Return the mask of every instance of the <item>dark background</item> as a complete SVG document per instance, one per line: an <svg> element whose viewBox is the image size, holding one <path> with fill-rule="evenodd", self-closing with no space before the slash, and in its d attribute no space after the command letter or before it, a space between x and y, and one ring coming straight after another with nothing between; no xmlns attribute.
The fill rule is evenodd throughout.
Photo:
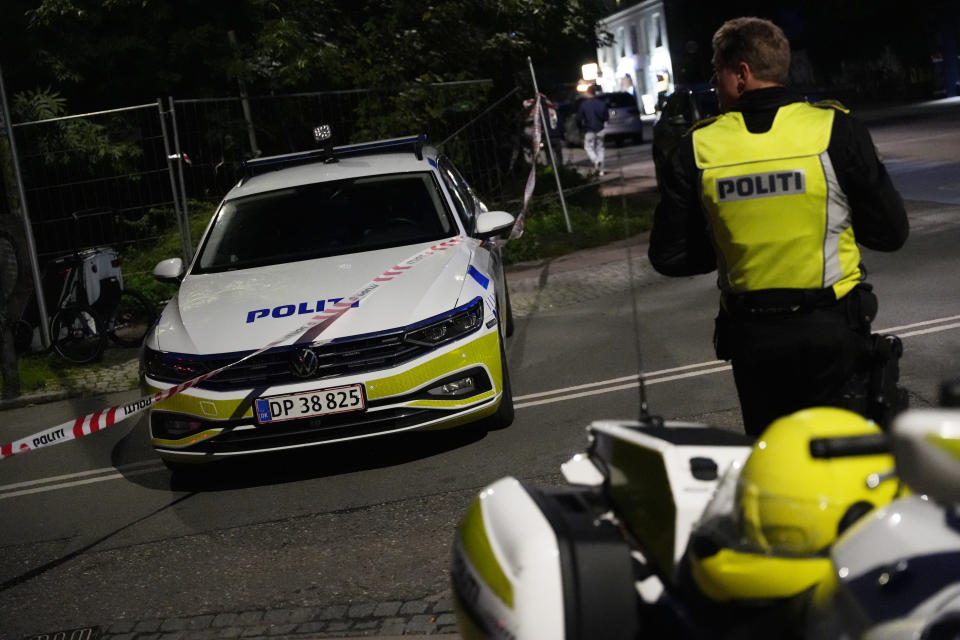
<svg viewBox="0 0 960 640"><path fill-rule="evenodd" d="M536 16L531 11L506 13L488 0L463 0L433 3L425 11L423 2L362 0L346 4L337 0L205 0L201 3L184 0L4 0L0 40L0 60L9 94L49 88L66 98L70 113L150 102L161 96L194 97L237 95L239 79L245 81L250 94L385 86L395 83L489 77L502 89L524 81L526 55L532 56L541 84L547 91L576 81L580 65L596 58L597 36L585 25L639 3L610 0L586 0L576 4L558 0L546 0ZM743 0L724 2L700 0L666 0L665 9L675 76L680 83L706 82L710 75L710 36L725 19L751 14L772 19L785 29L800 65L798 83L867 100L923 99L956 94L960 0L931 0L906 3L889 0ZM71 11L47 13L45 22L27 13L39 7L71 7ZM231 48L226 32L235 31L239 48ZM567 13L582 13L582 22L570 22ZM265 69L268 56L279 63L279 68Z"/></svg>
<svg viewBox="0 0 960 640"><path fill-rule="evenodd" d="M808 58L812 73L796 79L809 88L828 90L857 99L889 101L923 99L957 94L957 43L960 30L960 3L956 0L934 0L909 3L880 0L741 1L717 3L694 0L666 0L666 13L674 71L679 82L693 83L707 80L710 75L710 37L722 22L733 17L752 15L771 19L783 28L791 43L795 62L800 58ZM623 2L621 8L636 3Z"/></svg>

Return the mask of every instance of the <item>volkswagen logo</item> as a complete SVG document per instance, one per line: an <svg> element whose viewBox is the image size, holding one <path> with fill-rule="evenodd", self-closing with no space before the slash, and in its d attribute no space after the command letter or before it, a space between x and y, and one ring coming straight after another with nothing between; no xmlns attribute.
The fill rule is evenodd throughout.
<svg viewBox="0 0 960 640"><path fill-rule="evenodd" d="M292 374L297 377L306 378L313 376L317 371L319 363L317 355L311 349L305 348L296 352L290 359L290 369Z"/></svg>

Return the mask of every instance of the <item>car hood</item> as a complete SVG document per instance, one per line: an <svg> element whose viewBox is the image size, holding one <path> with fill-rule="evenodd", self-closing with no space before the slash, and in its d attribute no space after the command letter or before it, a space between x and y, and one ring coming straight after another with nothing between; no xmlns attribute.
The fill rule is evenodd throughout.
<svg viewBox="0 0 960 640"><path fill-rule="evenodd" d="M265 346L303 325L320 310L354 294L373 279L428 247L427 243L416 245L235 271L187 276L161 316L148 346L164 351L199 354L212 354L254 350ZM324 339L375 332L404 326L450 310L457 306L475 243L467 241L448 250L430 255L392 280L386 282L331 324L320 336Z"/></svg>

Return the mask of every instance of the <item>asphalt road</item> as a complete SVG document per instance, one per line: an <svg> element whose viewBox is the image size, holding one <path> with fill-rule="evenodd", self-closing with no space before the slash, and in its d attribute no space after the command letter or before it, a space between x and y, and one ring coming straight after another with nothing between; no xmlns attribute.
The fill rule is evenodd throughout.
<svg viewBox="0 0 960 640"><path fill-rule="evenodd" d="M240 636L243 616L260 623L315 614L311 621L347 619L347 627L317 621L313 635L303 626L285 626L288 636L313 637L351 630L352 613L383 611L380 628L363 615L366 632L386 629L384 619L410 634L416 611L425 616L423 631L449 631L448 548L456 524L480 488L506 474L544 485L559 482L559 464L584 446L584 426L593 419L635 416L639 408L636 373L646 371L650 408L667 417L695 418L737 430L738 408L730 372L714 359L710 342L716 297L713 275L671 280L650 272L641 241L514 271L511 275L518 315L516 333L507 346L517 409L515 425L479 438L450 433L383 439L218 465L205 480L177 481L153 458L142 422L125 423L81 440L17 456L0 465L0 638L97 625L113 638L177 632L174 620L210 624L229 619ZM934 403L939 382L960 369L960 237L959 166L952 156L960 145L960 119L955 112L872 125L876 142L907 202L914 230L906 248L894 254L863 253L882 304L875 329L897 328L906 346L901 378L916 404ZM136 395L131 393L5 411L0 416L0 440L8 441ZM649 144L622 149L618 162L647 167Z"/></svg>

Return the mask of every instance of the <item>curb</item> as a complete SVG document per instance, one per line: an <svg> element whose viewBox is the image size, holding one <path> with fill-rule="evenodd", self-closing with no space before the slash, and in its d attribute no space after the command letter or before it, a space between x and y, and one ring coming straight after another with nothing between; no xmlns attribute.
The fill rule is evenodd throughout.
<svg viewBox="0 0 960 640"><path fill-rule="evenodd" d="M16 397L0 399L0 411L22 408L76 398L101 396L120 391L126 391L132 389L129 385L125 388L118 388L113 386L109 388L87 387L75 387L62 389L55 391L44 391L22 394Z"/></svg>
<svg viewBox="0 0 960 640"><path fill-rule="evenodd" d="M76 365L66 370L48 385L50 387L31 392L26 392L14 397L0 398L0 411L21 408L76 398L99 396L136 388L139 359L139 347L118 347L107 350L101 359L87 365Z"/></svg>
<svg viewBox="0 0 960 640"><path fill-rule="evenodd" d="M11 398L6 398L0 399L0 411L59 401L75 397L82 394L82 390L63 390L52 392L43 392L28 394L24 394Z"/></svg>

